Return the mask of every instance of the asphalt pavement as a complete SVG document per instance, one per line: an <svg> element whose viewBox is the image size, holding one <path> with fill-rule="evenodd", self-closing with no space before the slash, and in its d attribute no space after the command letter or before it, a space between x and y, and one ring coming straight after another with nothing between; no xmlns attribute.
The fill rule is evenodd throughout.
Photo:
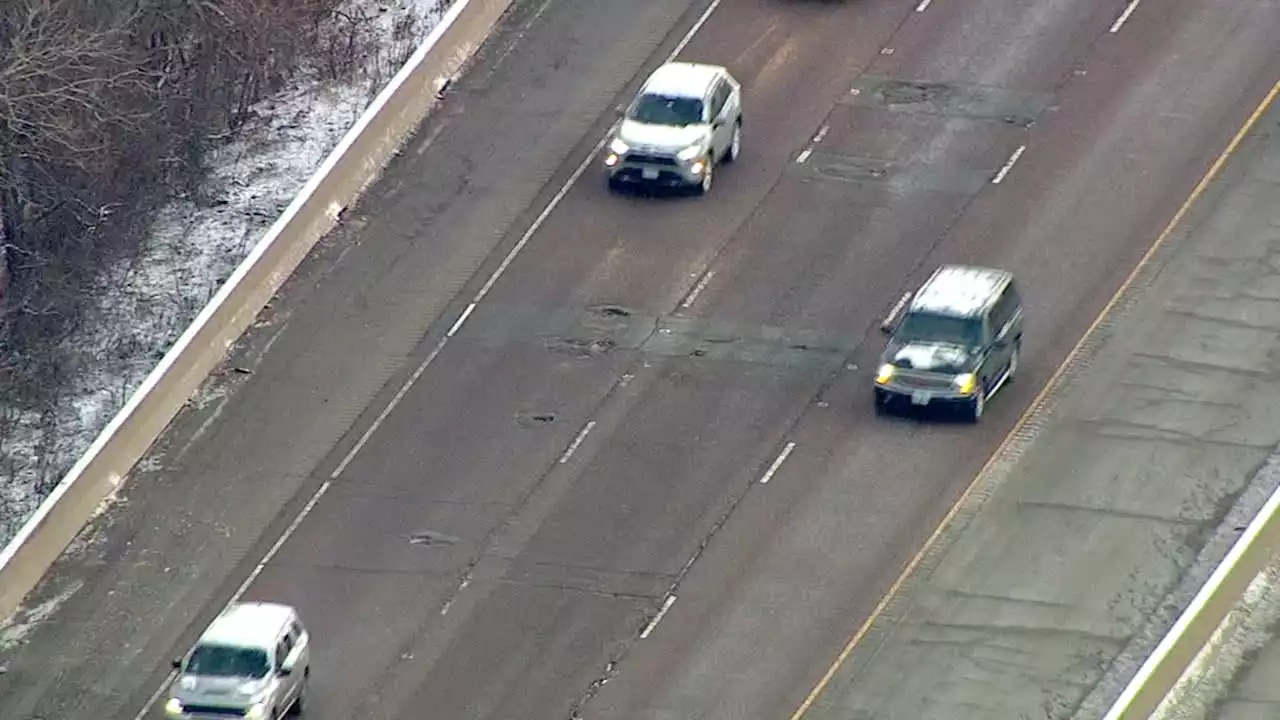
<svg viewBox="0 0 1280 720"><path fill-rule="evenodd" d="M247 596L297 604L317 638L313 718L777 718L791 715L1006 434L1279 73L1277 7L1182 0L1125 8L1103 1L844 2L722 0L680 56L726 64L745 85L745 150L706 199L613 197L594 167L559 194L611 121L610 109L683 39L709 5L687 0L522 3L406 151L303 268L110 509L60 562L0 658L0 718L132 718L166 677L168 661L248 578ZM957 260L1005 266L1022 278L1030 314L1022 374L977 427L875 419L868 390L880 315L938 263ZM972 672L951 654L900 651L896 631L853 654L809 716L966 717ZM1062 556L1088 527L974 521L968 558L983 558L992 546L1042 555L990 554L993 593L1002 567ZM1134 459L1070 448L1045 436L1031 447L1103 468ZM1077 572L1102 587L1133 558L1102 555ZM1016 577L1044 593L1061 592L1063 575L1044 570ZM1024 678L1006 707L1025 708L1037 689ZM1114 470L1095 485L1123 489Z"/></svg>

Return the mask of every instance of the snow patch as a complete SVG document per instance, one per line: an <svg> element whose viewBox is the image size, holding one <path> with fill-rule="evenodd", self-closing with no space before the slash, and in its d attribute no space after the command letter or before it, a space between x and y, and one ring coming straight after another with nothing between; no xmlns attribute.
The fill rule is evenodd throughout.
<svg viewBox="0 0 1280 720"><path fill-rule="evenodd" d="M1240 673L1247 671L1249 658L1272 639L1271 632L1280 618L1280 561L1271 564L1253 579L1240 600L1227 615L1152 716L1153 720L1210 720L1219 702L1227 695Z"/></svg>
<svg viewBox="0 0 1280 720"><path fill-rule="evenodd" d="M452 0L349 0L350 14L371 19L372 42L384 51L365 59L362 77L348 84L325 84L310 80L299 81L293 88L256 106L258 125L208 158L213 169L203 198L177 198L158 212L138 256L104 270L98 304L70 343L79 358L73 391L50 413L6 414L14 428L0 449L0 547L7 542L94 439L289 203L381 88L449 8Z"/></svg>
<svg viewBox="0 0 1280 720"><path fill-rule="evenodd" d="M80 581L75 581L58 593L33 607L20 609L8 622L0 625L0 651L6 651L24 642L27 636L46 619L52 615L58 608L75 594L84 584Z"/></svg>

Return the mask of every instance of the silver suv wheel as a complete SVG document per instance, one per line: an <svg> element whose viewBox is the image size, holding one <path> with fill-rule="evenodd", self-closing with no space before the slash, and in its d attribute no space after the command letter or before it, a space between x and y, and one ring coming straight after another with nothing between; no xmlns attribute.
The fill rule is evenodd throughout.
<svg viewBox="0 0 1280 720"><path fill-rule="evenodd" d="M734 126L733 132L731 138L731 142L725 156L725 162L731 162L737 160L740 154L742 138L741 121L737 121Z"/></svg>
<svg viewBox="0 0 1280 720"><path fill-rule="evenodd" d="M714 171L714 164L708 157L702 176L701 180L698 186L698 193L701 195L707 195L710 191L712 187Z"/></svg>

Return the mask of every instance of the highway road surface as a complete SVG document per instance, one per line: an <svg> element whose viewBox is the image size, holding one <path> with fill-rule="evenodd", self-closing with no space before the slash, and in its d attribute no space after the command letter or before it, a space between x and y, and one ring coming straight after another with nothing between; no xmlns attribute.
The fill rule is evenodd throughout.
<svg viewBox="0 0 1280 720"><path fill-rule="evenodd" d="M371 193L312 257L98 523L62 559L0 655L0 718L129 719L144 708L201 626L233 595L297 604L317 638L312 718L622 718L787 719L805 700L1279 75L1280 7L1267 2L1062 0L807 1L803 0L531 0L518 8ZM870 367L881 344L876 321L903 292L943 261L969 261L1011 268L1026 288L1029 319L1022 374L977 426L876 419L869 404ZM747 109L744 152L706 199L611 197L591 156L620 103L650 69L678 49L680 58L726 64L743 83ZM858 679L840 674L877 665L845 662L809 712L832 718ZM884 692L928 686L900 664ZM945 717L992 717L962 697ZM1071 526L1044 526L1064 547L1079 538ZM1106 557L1086 577L1108 577Z"/></svg>

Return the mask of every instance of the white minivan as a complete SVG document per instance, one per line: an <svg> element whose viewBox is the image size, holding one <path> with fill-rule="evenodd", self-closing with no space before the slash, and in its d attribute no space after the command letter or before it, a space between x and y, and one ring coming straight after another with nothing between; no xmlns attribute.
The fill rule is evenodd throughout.
<svg viewBox="0 0 1280 720"><path fill-rule="evenodd" d="M262 602L242 602L230 605L208 626L188 655L173 662L178 674L170 688L165 710L166 717L183 720L224 719L231 716L257 720L274 720L288 714L299 714L303 711L310 672L309 636L295 609L286 605Z"/></svg>

